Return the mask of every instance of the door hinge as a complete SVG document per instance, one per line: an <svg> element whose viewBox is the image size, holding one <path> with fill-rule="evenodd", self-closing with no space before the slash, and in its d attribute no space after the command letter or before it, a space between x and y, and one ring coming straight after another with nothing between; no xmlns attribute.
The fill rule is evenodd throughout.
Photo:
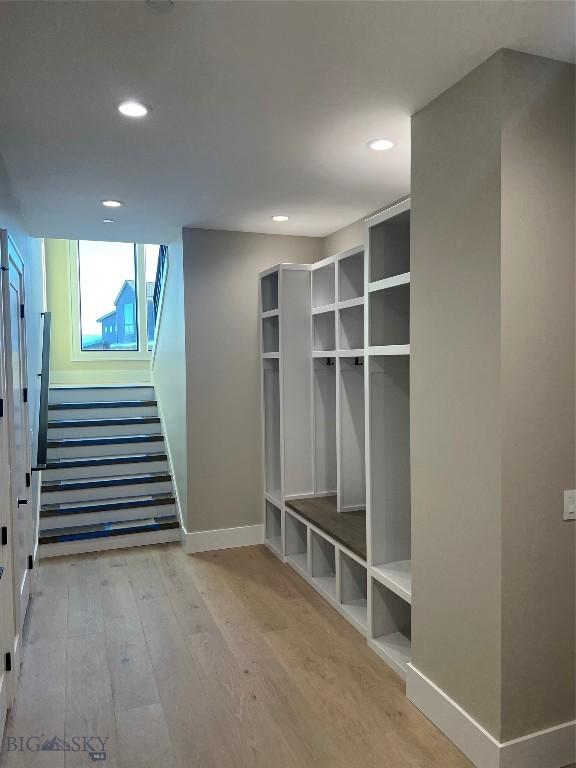
<svg viewBox="0 0 576 768"><path fill-rule="evenodd" d="M7 526L2 526L1 529L1 545L5 547L8 543L8 530Z"/></svg>
<svg viewBox="0 0 576 768"><path fill-rule="evenodd" d="M6 672L10 672L12 669L12 662L11 653L6 651L5 656L5 664L4 664Z"/></svg>
<svg viewBox="0 0 576 768"><path fill-rule="evenodd" d="M26 487L30 487L31 483L31 476L30 472L26 472L26 477L25 479L26 483Z"/></svg>
<svg viewBox="0 0 576 768"><path fill-rule="evenodd" d="M23 389L23 402L26 403L28 402L28 389L29 388L25 387Z"/></svg>
<svg viewBox="0 0 576 768"><path fill-rule="evenodd" d="M28 558L28 570L33 570L34 564L34 560L32 555L29 555Z"/></svg>
<svg viewBox="0 0 576 768"><path fill-rule="evenodd" d="M23 319L24 319L25 315L25 308L23 303L21 303L20 306L20 318Z"/></svg>

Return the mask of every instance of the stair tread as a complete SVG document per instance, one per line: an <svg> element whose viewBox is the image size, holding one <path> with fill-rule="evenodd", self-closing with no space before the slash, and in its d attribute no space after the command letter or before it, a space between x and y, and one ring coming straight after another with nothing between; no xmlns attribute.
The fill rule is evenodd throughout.
<svg viewBox="0 0 576 768"><path fill-rule="evenodd" d="M176 516L172 516L145 518L140 520L116 522L56 529L40 533L39 540L40 544L95 538L101 538L132 533L141 533L180 527Z"/></svg>
<svg viewBox="0 0 576 768"><path fill-rule="evenodd" d="M137 399L138 400L98 401L69 401L58 403L50 403L48 407L51 410L73 410L107 408L113 409L122 408L153 407L157 406L157 401L153 400Z"/></svg>
<svg viewBox="0 0 576 768"><path fill-rule="evenodd" d="M68 490L126 485L134 485L158 482L167 482L171 480L171 476L169 472L163 471L126 475L112 475L107 477L91 478L77 478L62 480L50 480L42 483L41 489L43 493L64 490Z"/></svg>
<svg viewBox="0 0 576 768"><path fill-rule="evenodd" d="M64 514L71 514L104 511L109 511L115 509L130 509L142 506L166 505L175 503L175 496L171 493L161 493L159 494L149 494L138 496L123 497L114 499L101 499L90 501L84 500L80 501L53 503L43 504L40 509L40 517L46 517Z"/></svg>
<svg viewBox="0 0 576 768"><path fill-rule="evenodd" d="M131 416L127 417L107 418L77 419L64 419L52 420L48 422L48 429L56 429L85 427L111 427L129 425L160 423L160 418L157 416Z"/></svg>
<svg viewBox="0 0 576 768"><path fill-rule="evenodd" d="M46 464L46 470L54 470L81 467L91 467L105 465L158 462L167 460L167 454L164 452L152 452L143 454L129 454L113 456L88 457L84 458L63 458L50 461Z"/></svg>
<svg viewBox="0 0 576 768"><path fill-rule="evenodd" d="M153 434L132 435L112 436L102 436L75 438L50 438L47 443L49 448L84 446L133 443L148 442L159 442L165 440L161 433Z"/></svg>

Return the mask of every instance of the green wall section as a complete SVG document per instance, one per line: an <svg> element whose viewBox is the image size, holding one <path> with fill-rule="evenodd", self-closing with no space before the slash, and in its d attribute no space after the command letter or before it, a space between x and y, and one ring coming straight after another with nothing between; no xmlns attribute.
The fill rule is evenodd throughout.
<svg viewBox="0 0 576 768"><path fill-rule="evenodd" d="M52 314L51 360L51 385L124 384L151 382L150 360L112 360L104 358L100 360L77 361L73 359L72 350L70 263L70 240L45 239L47 307Z"/></svg>

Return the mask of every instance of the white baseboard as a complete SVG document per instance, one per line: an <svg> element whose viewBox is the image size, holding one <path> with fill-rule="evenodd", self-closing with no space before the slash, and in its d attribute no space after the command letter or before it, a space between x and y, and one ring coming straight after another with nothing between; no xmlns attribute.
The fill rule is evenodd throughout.
<svg viewBox="0 0 576 768"><path fill-rule="evenodd" d="M188 532L183 530L182 539L185 552L189 554L199 553L208 551L232 548L262 544L264 540L264 527L261 523L256 525L197 532Z"/></svg>
<svg viewBox="0 0 576 768"><path fill-rule="evenodd" d="M406 695L423 713L430 720L479 768L563 768L576 761L576 722L570 722L506 742L499 742L444 692L415 667L409 663L406 684Z"/></svg>

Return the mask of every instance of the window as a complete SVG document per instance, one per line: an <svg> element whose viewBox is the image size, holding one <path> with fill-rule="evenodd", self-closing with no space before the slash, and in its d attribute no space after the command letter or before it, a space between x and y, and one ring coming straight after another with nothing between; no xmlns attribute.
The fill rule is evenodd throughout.
<svg viewBox="0 0 576 768"><path fill-rule="evenodd" d="M74 360L102 359L106 355L111 359L149 360L154 344L155 322L153 297L160 246L129 243L117 243L90 241L75 241L70 243L72 354Z"/></svg>
<svg viewBox="0 0 576 768"><path fill-rule="evenodd" d="M79 298L80 302L80 347L82 351L122 351L138 349L135 308L137 300L136 257L136 245L129 243L114 243L90 241L78 241ZM123 312L121 325L118 322L118 312ZM115 329L123 329L120 333Z"/></svg>

